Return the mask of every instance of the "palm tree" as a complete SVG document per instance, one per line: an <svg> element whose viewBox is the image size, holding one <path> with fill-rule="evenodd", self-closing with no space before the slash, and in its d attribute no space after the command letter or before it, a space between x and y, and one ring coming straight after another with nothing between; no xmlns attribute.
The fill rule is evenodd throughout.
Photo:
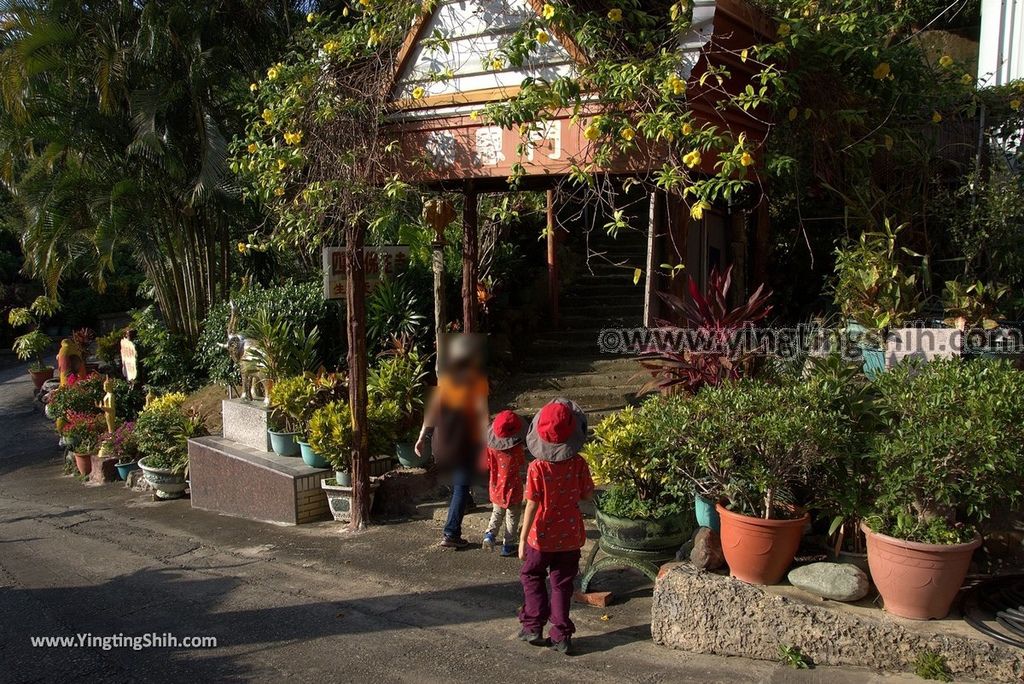
<svg viewBox="0 0 1024 684"><path fill-rule="evenodd" d="M61 276L68 272L87 273L101 288L116 248L127 247L147 276L169 329L194 342L209 308L228 294L230 237L259 219L232 187L226 161L229 138L245 126L238 112L250 81L267 66L286 38L291 16L305 3L264 0L110 0L88 3L59 0L0 0L0 101L5 109L0 119L0 184L10 195L14 209L5 218L21 232L27 270L56 295Z"/></svg>

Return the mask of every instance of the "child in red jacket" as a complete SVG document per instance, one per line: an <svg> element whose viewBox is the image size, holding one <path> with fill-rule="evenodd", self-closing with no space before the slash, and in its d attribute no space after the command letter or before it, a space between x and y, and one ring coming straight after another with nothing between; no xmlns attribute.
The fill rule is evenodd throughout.
<svg viewBox="0 0 1024 684"><path fill-rule="evenodd" d="M523 442L523 421L514 412L506 410L499 413L488 430L487 445L482 466L489 470L489 497L493 507L491 518L483 539L483 548L492 551L496 543L496 533L505 523L501 556L512 557L517 555L518 526L523 495L522 471L525 461Z"/></svg>
<svg viewBox="0 0 1024 684"><path fill-rule="evenodd" d="M534 645L546 645L549 641L554 650L567 654L571 653L571 636L575 630L569 611L582 548L586 540L586 533L579 501L592 499L594 486L588 465L579 454L586 437L587 425L585 414L576 404L564 399L557 399L543 407L533 421L526 440L534 459L527 472L526 503L518 557L524 561L520 574L526 602L519 614L521 626L520 639ZM549 640L543 638L543 628L550 619ZM544 581L550 582L550 599Z"/></svg>

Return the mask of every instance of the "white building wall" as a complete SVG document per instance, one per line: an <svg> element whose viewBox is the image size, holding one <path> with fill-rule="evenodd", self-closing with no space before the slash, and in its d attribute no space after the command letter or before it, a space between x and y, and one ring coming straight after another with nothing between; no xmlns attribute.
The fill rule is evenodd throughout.
<svg viewBox="0 0 1024 684"><path fill-rule="evenodd" d="M1011 81L1024 78L1024 0L983 0L978 65L978 81L980 85L987 86L1003 85Z"/></svg>

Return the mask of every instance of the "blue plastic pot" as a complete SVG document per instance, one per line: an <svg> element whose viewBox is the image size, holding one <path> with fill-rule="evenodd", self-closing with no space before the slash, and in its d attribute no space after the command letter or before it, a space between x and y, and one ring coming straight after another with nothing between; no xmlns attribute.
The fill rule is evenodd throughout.
<svg viewBox="0 0 1024 684"><path fill-rule="evenodd" d="M118 463L115 466L119 480L126 480L131 471L138 469L138 465L137 462L133 462L124 464Z"/></svg>
<svg viewBox="0 0 1024 684"><path fill-rule="evenodd" d="M715 508L715 504L698 494L695 494L694 501L694 507L696 520L699 526L709 528L716 532L720 532L720 516Z"/></svg>
<svg viewBox="0 0 1024 684"><path fill-rule="evenodd" d="M299 447L302 459L306 465L315 468L327 468L329 465L328 461L314 451L307 442L297 441Z"/></svg>
<svg viewBox="0 0 1024 684"><path fill-rule="evenodd" d="M862 368L865 375L872 380L882 373L886 372L886 367L885 352L881 349L873 347L858 345L862 356L863 364Z"/></svg>
<svg viewBox="0 0 1024 684"><path fill-rule="evenodd" d="M268 430L271 440L271 446L274 452L281 456L288 457L296 457L300 455L300 448L297 440L298 432L276 432L272 430Z"/></svg>

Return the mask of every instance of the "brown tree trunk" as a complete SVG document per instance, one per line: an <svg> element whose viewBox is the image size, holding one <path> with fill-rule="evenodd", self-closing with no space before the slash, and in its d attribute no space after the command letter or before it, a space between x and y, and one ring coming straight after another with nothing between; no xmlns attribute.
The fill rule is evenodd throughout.
<svg viewBox="0 0 1024 684"><path fill-rule="evenodd" d="M463 311L463 331L467 333L473 333L477 331L477 293L478 271L477 237L478 217L478 197L471 181L467 181L463 214L463 237L462 252L463 274L462 289Z"/></svg>
<svg viewBox="0 0 1024 684"><path fill-rule="evenodd" d="M363 256L365 224L359 223L346 229L346 288L349 388L349 398L352 420L352 471L353 497L350 526L353 531L365 528L369 523L370 488L369 471L367 402L367 391L366 387L368 362L366 340L365 275Z"/></svg>

